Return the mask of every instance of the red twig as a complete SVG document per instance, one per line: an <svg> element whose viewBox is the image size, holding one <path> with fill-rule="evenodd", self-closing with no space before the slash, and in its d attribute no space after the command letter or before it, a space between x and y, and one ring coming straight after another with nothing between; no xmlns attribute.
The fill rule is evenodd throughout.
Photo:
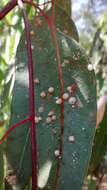
<svg viewBox="0 0 107 190"><path fill-rule="evenodd" d="M24 3L28 4L34 7L34 8L39 10L41 14L44 18L46 22L48 24L48 28L49 26L51 29L52 22L50 17L38 6L37 5L36 3L28 1L29 0L24 0Z"/></svg>
<svg viewBox="0 0 107 190"><path fill-rule="evenodd" d="M56 52L56 55L58 63L58 72L60 84L60 88L61 92L60 96L62 97L64 93L64 84L62 70L61 59L60 57L59 46L56 33L55 18L54 12L55 14L54 8L55 4L55 0L52 0L52 24L53 22L51 30L52 36L52 37L54 44ZM60 143L59 148L60 154L60 158L62 158L63 149L64 139L64 101L62 98L61 111L60 122L61 126L60 135ZM61 165L61 159L58 160L56 175L55 178L54 190L57 190L58 188L58 184L59 176Z"/></svg>
<svg viewBox="0 0 107 190"><path fill-rule="evenodd" d="M62 70L61 59L60 57L59 46L56 34L56 29L54 21L54 20L53 18L52 30L51 28L52 32L51 30L52 34L52 39L53 39L56 52L57 59L58 63L58 72L60 84L61 94L60 96L62 97L64 92L64 84ZM62 154L62 146L63 142L62 144L63 140L64 128L64 101L62 101L61 108L61 137L62 141L61 139L60 151ZM53 1L55 0L51 0Z"/></svg>
<svg viewBox="0 0 107 190"><path fill-rule="evenodd" d="M0 12L0 20L1 20L14 8L17 4L17 0L11 0Z"/></svg>
<svg viewBox="0 0 107 190"><path fill-rule="evenodd" d="M30 114L32 118L31 131L31 135L32 151L32 190L37 190L37 146L36 135L36 131L35 114L35 100L34 83L34 79L33 66L33 62L32 51L31 44L30 29L29 24L26 13L23 8L23 15L25 27L26 41L27 45L26 43L27 50L28 60L29 79L29 102Z"/></svg>
<svg viewBox="0 0 107 190"><path fill-rule="evenodd" d="M64 85L62 73L62 69L61 60L60 58L59 47L56 35L56 29L53 27L52 33L55 45L57 59L58 61L58 72L60 84L61 93L60 96L62 97L64 93ZM64 137L64 101L62 98L61 109L60 124L61 124L60 137L60 144L59 146L60 156L58 157L62 158L63 149ZM55 179L56 177L54 190L58 189L57 188L59 176L61 163L61 159L59 159L58 162L56 175Z"/></svg>
<svg viewBox="0 0 107 190"><path fill-rule="evenodd" d="M27 122L31 121L31 117L28 117L28 118L17 123L10 127L4 135L0 140L0 145L5 141L13 130L18 127L26 123Z"/></svg>

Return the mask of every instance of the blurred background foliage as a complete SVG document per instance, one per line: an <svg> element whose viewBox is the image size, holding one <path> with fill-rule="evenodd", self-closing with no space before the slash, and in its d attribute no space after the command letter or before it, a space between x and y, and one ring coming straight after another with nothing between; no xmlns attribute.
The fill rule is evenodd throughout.
<svg viewBox="0 0 107 190"><path fill-rule="evenodd" d="M0 23L0 135L1 137L3 130L2 129L7 122L9 118L10 114L10 105L12 86L12 72L13 64L15 60L15 55L16 49L18 44L22 29L22 25L20 21L20 16L19 12L17 8L15 8L12 12L7 15ZM4 0L0 2L0 10L8 1L6 0Z"/></svg>
<svg viewBox="0 0 107 190"><path fill-rule="evenodd" d="M6 131L8 127L10 116L11 113L10 112L11 104L12 92L14 81L14 74L13 76L14 70L15 56L18 43L19 43L20 37L23 30L23 21L21 17L21 14L18 8L19 7L15 7L2 21L0 21L0 139ZM6 145L4 142L1 146L0 144L0 190L4 190L4 183L5 185L5 188L9 189L11 187L7 187L6 181L5 183L4 182L3 184L4 178L4 176L8 175L6 174L7 166L6 159L5 155ZM3 0L1 1L0 2L0 10L10 1L6 0ZM30 9L28 6L29 16L30 14Z"/></svg>
<svg viewBox="0 0 107 190"><path fill-rule="evenodd" d="M107 7L107 0L72 0L72 16L77 26L80 38L80 43L83 48L85 48L87 55L89 55L91 62L89 66L89 70L94 69L95 71L97 84L98 106L98 115L96 127L96 133L93 145L92 157L90 163L88 176L85 180L83 190L107 190L107 104L106 106L107 100L107 11L106 13ZM14 76L12 75L14 68L15 56L16 50L21 34L23 30L23 22L21 18L20 12L17 7L9 13L0 23L0 138L3 135L7 127L10 115L10 111L12 91ZM3 167L3 163L5 160L2 153L3 149L5 145L0 146L0 172L5 171ZM7 0L0 0L0 9L2 9L4 5L9 1ZM29 18L36 14L27 6ZM2 174L1 177L6 174ZM2 189L1 185L0 189Z"/></svg>
<svg viewBox="0 0 107 190"><path fill-rule="evenodd" d="M79 32L81 46L85 48L87 54L90 58L91 59L91 63L89 66L89 70L94 69L96 76L97 89L98 103L98 110L96 126L96 132L94 141L93 146L92 154L90 163L88 176L85 182L85 184L83 188L85 190L107 190L107 1L105 0L85 0L87 1L81 0L82 1L77 0L72 2L73 6L73 16Z"/></svg>

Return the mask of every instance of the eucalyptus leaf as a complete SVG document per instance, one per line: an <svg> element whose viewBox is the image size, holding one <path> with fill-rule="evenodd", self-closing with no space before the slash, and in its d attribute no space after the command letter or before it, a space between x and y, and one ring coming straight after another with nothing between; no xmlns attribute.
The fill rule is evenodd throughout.
<svg viewBox="0 0 107 190"><path fill-rule="evenodd" d="M35 82L35 108L39 121L37 124L37 134L38 156L38 189L48 190L49 189L54 190L58 188L60 190L80 190L87 171L91 153L93 138L95 133L96 115L96 88L94 72L88 70L89 59L85 55L84 51L74 39L75 33L73 33L73 38L69 30L67 34L64 29L68 26L62 26L61 17L56 16L57 36L62 67L64 86L64 92L68 94L69 100L65 100L64 107L64 133L63 135L64 141L62 149L62 158L57 157L61 138L60 127L60 106L56 103L58 96L60 99L60 83L58 73L58 64L56 54L56 50L52 38L51 32L42 16L36 18L30 23L31 29L32 45L35 81L39 78L40 83ZM15 171L18 178L18 184L21 190L23 190L30 181L31 173L31 159L30 128L30 122L17 128L9 137L7 143L7 157L9 166ZM28 85L29 83L27 59L27 55L25 47L25 36L23 35L18 46L16 58L17 62L16 67L16 73L12 104L12 112L10 126L19 121L28 117L29 113L29 92ZM75 87L72 92L68 92L68 87ZM48 92L50 87L54 89L53 93ZM42 91L46 93L46 98L41 95ZM70 100L73 96L75 103L72 104ZM52 120L52 115L50 116L50 112L52 113L53 110L54 120ZM56 174L59 169L59 175ZM59 12L63 11L58 8ZM51 116L51 121L48 120Z"/></svg>

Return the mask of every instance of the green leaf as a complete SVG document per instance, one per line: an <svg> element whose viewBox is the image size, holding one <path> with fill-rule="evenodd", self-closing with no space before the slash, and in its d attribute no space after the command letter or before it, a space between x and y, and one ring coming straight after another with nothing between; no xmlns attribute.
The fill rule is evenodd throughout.
<svg viewBox="0 0 107 190"><path fill-rule="evenodd" d="M96 183L93 179L90 179L89 182L88 186L88 190L98 190Z"/></svg>
<svg viewBox="0 0 107 190"><path fill-rule="evenodd" d="M94 143L92 151L92 154L90 162L89 173L93 173L96 170L100 163L102 158L103 158L107 145L107 105L105 111L105 112L102 122L100 124L99 128L96 129L96 135L95 133Z"/></svg>
<svg viewBox="0 0 107 190"><path fill-rule="evenodd" d="M71 3L72 5L71 0L65 0L67 1L63 0L57 0L56 2L57 6L61 7L65 13L66 12L69 16L70 18L71 16Z"/></svg>
<svg viewBox="0 0 107 190"><path fill-rule="evenodd" d="M77 41L79 41L79 37L77 29L73 21L70 17L63 9L63 7L57 6L55 8L55 13L56 27L58 31L58 29L60 30L64 33L70 36L76 40ZM52 10L51 10L47 13L50 15L52 15Z"/></svg>
<svg viewBox="0 0 107 190"><path fill-rule="evenodd" d="M0 146L0 189L3 190L3 186L4 176L4 167L3 164L4 166L3 155L3 148L4 147Z"/></svg>
<svg viewBox="0 0 107 190"><path fill-rule="evenodd" d="M39 169L38 178L38 189L48 190L49 189L56 189L56 177L59 190L80 190L87 170L90 157L93 138L95 131L96 109L96 95L95 76L93 71L87 71L89 61L80 47L78 43L71 38L71 33L64 33L64 27L61 22L61 18L59 17L56 24L58 27L57 33L63 73L64 87L64 92L67 93L67 87L70 86L77 87L69 96L75 97L76 103L73 107L66 100L64 104L64 139L62 160L55 156L58 151L61 136L60 131L60 105L56 105L56 98L60 96L60 84L58 74L58 65L56 57L56 52L51 36L50 30L42 17L39 17L41 24L39 27L35 21L31 22L32 40L32 45L34 65L34 76L40 80L40 84L35 86L35 93L36 99L35 108L38 117L42 119L37 125L38 162ZM16 129L9 137L7 143L7 154L9 165L16 173L18 177L18 182L21 190L24 189L29 181L31 174L31 151L29 129L30 125L29 123ZM25 37L23 35L19 44L16 59L17 57L16 77L14 90L12 104L12 113L10 125L28 117L29 113L28 106L28 79L27 56L25 46ZM54 116L56 116L56 120L49 123L47 121L48 115L50 111L54 111ZM47 94L46 98L41 98L40 95L44 90ZM54 87L54 92L52 95L48 91L49 87ZM60 163L60 175L57 176L57 168ZM43 112L40 111L41 107L43 108Z"/></svg>

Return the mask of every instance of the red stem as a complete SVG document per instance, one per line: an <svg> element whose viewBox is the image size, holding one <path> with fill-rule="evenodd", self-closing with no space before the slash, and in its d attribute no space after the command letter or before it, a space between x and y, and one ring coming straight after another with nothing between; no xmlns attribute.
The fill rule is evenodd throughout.
<svg viewBox="0 0 107 190"><path fill-rule="evenodd" d="M8 129L4 135L0 140L0 145L5 141L13 130L18 127L26 123L27 122L31 121L31 117L28 117L28 118L17 123L12 126Z"/></svg>
<svg viewBox="0 0 107 190"><path fill-rule="evenodd" d="M56 53L57 58L58 62L58 72L60 84L61 94L60 96L62 97L64 93L64 84L62 70L61 59L60 57L59 46L56 34L56 29L55 24L53 19L52 29L51 33L52 31L52 38L54 41L54 42ZM63 138L64 130L64 102L62 98L61 111L61 140L62 138L60 148L61 155L62 153ZM53 1L55 0L51 0Z"/></svg>
<svg viewBox="0 0 107 190"><path fill-rule="evenodd" d="M59 47L56 35L56 29L54 27L53 25L52 34L54 40L56 52L56 54L58 62L58 72L60 84L61 95L60 96L62 97L64 93L64 83L62 73L62 68L60 56L59 51ZM60 131L60 143L59 148L60 156L58 157L62 158L63 149L64 139L64 100L62 99L61 107L60 107L61 109L60 114L61 112L60 119L61 128ZM59 159L58 162L56 175L55 179L56 178L55 182L55 186L54 190L58 189L57 188L59 176L61 164L61 159Z"/></svg>
<svg viewBox="0 0 107 190"><path fill-rule="evenodd" d="M47 23L49 28L51 28L52 22L50 17L49 19L49 17L39 6L38 7L36 3L28 1L29 0L24 0L24 3L28 4L34 7L34 8L39 10L41 14L44 18L46 22Z"/></svg>
<svg viewBox="0 0 107 190"><path fill-rule="evenodd" d="M60 88L61 92L60 96L62 97L64 93L64 84L62 70L61 59L60 57L59 46L56 33L55 18L54 12L55 2L56 1L52 0L52 30L51 28L52 37L54 44L56 52L56 55L58 63L58 73L60 84ZM60 158L62 158L63 149L64 139L64 101L62 98L62 103L60 109L61 107L60 125L61 123L60 136L60 143L59 148L60 154ZM59 177L61 166L61 159L58 160L58 161L56 173L54 186L54 190L57 190L58 188L58 183Z"/></svg>
<svg viewBox="0 0 107 190"><path fill-rule="evenodd" d="M57 59L58 61L58 72L60 84L60 88L61 92L60 97L62 97L64 93L64 83L62 73L62 68L60 56L59 49L59 47L56 35L56 30L53 25L52 34L54 40L56 52ZM61 107L60 107L61 109L60 114L61 112L60 119L60 123L61 127L60 132L60 141L59 150L60 156L58 157L62 158L63 149L64 139L64 100L62 99ZM55 182L55 186L54 190L58 189L57 188L59 176L61 164L61 159L59 159L58 162L56 175L55 179L56 178Z"/></svg>
<svg viewBox="0 0 107 190"><path fill-rule="evenodd" d="M27 50L28 60L29 79L29 102L30 114L32 118L31 133L32 152L32 190L37 190L37 148L36 131L35 114L35 97L34 84L34 80L33 65L33 61L32 52L31 43L30 30L29 23L27 17L27 16L24 10L23 11L23 15L25 27L26 41L27 45L26 43Z"/></svg>
<svg viewBox="0 0 107 190"><path fill-rule="evenodd" d="M0 20L1 20L14 8L17 4L17 0L11 0L0 12Z"/></svg>

